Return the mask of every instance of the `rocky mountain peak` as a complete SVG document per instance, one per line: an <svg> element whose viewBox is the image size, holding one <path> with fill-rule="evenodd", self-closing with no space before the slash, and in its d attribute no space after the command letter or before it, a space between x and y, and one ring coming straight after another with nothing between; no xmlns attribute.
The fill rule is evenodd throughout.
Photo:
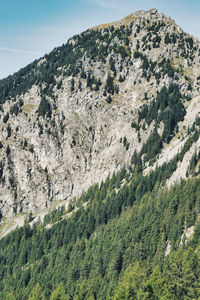
<svg viewBox="0 0 200 300"><path fill-rule="evenodd" d="M167 182L170 184L180 177L188 176L197 169L190 170L190 161L199 142L198 127L200 106L199 95L200 73L200 48L199 41L185 33L175 22L154 10L135 12L119 21L94 27L72 38L65 44L11 76L0 81L0 122L1 126L0 137L0 187L1 215L9 217L19 213L32 212L36 213L57 203L68 203L69 199L79 195L95 183L99 183L114 172L124 167L138 165L146 172L172 159L183 150L186 142L190 139L190 146L175 169L172 178ZM196 138L191 139L196 131Z"/></svg>

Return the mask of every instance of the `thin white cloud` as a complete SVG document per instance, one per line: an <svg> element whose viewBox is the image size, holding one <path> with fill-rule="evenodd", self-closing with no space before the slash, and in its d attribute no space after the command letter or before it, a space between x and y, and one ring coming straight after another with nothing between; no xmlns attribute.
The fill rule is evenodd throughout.
<svg viewBox="0 0 200 300"><path fill-rule="evenodd" d="M2 47L0 45L0 51L3 51L17 53L25 54L36 55L41 55L41 53L34 51L24 50L12 48Z"/></svg>
<svg viewBox="0 0 200 300"><path fill-rule="evenodd" d="M102 7L103 8L110 8L114 9L118 8L118 6L115 0L93 0L93 4L94 3Z"/></svg>

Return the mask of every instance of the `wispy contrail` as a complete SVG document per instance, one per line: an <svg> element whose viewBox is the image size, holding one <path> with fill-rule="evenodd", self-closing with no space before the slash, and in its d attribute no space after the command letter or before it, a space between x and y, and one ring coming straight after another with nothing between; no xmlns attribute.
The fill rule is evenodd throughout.
<svg viewBox="0 0 200 300"><path fill-rule="evenodd" d="M1 47L0 45L0 51L4 51L18 53L26 54L37 55L42 55L41 53L33 51L25 50L17 49L13 48Z"/></svg>

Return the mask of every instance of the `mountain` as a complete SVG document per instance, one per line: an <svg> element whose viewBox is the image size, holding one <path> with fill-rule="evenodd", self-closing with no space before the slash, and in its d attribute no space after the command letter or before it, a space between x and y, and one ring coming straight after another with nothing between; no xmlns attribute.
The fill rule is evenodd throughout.
<svg viewBox="0 0 200 300"><path fill-rule="evenodd" d="M134 152L143 154L143 169L148 170L149 165L161 164L174 156L182 147L189 135L187 127L192 127L199 111L198 101L200 76L199 67L199 41L185 33L170 19L153 9L149 11L139 11L117 22L97 26L71 38L67 44L55 49L47 55L11 76L0 81L1 162L0 183L1 211L2 216L9 217L22 212L37 212L52 205L56 201L65 200L79 195L95 183L99 183L115 171L129 165ZM190 151L174 173L171 180L185 176L189 161L195 151ZM174 101L167 99L162 103L162 97L172 93L177 95ZM148 141L154 145L148 154Z"/></svg>
<svg viewBox="0 0 200 300"><path fill-rule="evenodd" d="M200 290L199 220L200 194L199 190L200 96L200 41L187 34L170 18L152 9L134 13L119 21L94 27L72 38L65 44L14 74L0 81L0 183L1 217L0 264L0 298L5 299L102 299L198 299ZM7 234L18 225L23 226Z"/></svg>

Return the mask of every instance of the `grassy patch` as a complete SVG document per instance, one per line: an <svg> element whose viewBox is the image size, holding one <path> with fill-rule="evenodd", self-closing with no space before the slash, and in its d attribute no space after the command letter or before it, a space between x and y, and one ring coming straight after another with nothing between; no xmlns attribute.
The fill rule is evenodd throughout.
<svg viewBox="0 0 200 300"><path fill-rule="evenodd" d="M35 105L31 104L25 104L27 105L23 105L22 110L23 108L23 111L28 113L32 111L32 109L35 109L37 107Z"/></svg>

